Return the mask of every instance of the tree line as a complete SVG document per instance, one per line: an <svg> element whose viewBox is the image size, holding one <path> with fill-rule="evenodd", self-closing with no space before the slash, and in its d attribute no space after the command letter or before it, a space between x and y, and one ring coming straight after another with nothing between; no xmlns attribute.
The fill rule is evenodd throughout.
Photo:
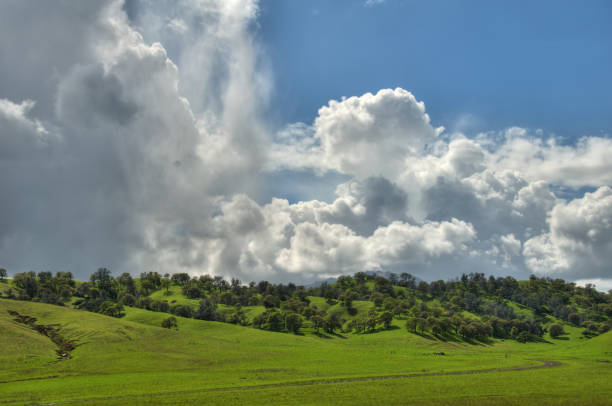
<svg viewBox="0 0 612 406"><path fill-rule="evenodd" d="M464 274L454 280L425 282L407 273L380 275L361 271L351 276L341 276L334 282L308 288L292 284L276 284L266 281L243 283L235 278L227 280L219 276L204 275L193 277L186 273L162 274L155 272L145 272L135 279L127 272L115 277L107 268L98 268L85 283L74 281L70 272L28 272L15 274L5 296L22 300L30 300L59 305L71 302L74 307L115 317L122 317L126 306L202 320L226 322L274 331L298 332L307 324L316 332L331 334L342 332L368 333L392 327L393 320L399 320L410 333L439 337L458 336L468 340L485 340L490 337L514 339L521 342L540 340L546 330L543 326L551 316L576 326L584 327L584 336L592 336L608 331L612 326L612 294L599 292L591 285L580 287L559 279L531 277L526 281L518 281L512 277L486 277L481 273ZM159 290L170 297L170 287L178 287L185 297L200 301L196 307L164 299L151 299L150 294ZM309 297L322 297L329 305L338 304L330 312L311 304ZM262 306L265 310L249 320L244 310L251 306ZM371 302L360 311L355 303ZM550 335L564 334L555 327ZM0 269L0 280L6 279L6 271L2 274ZM177 323L170 321L171 328Z"/></svg>

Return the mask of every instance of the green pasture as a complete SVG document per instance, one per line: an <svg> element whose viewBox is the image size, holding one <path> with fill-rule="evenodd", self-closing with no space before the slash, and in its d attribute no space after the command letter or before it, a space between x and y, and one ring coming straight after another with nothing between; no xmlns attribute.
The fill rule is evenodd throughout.
<svg viewBox="0 0 612 406"><path fill-rule="evenodd" d="M162 320L170 315L126 307L126 316L120 319L53 305L0 299L0 405L45 404L57 403L93 405L122 404L248 405L267 404L297 405L496 404L536 405L557 404L612 404L612 332L591 339L581 338L580 329L564 325L568 334L556 340L544 335L545 342L521 344L511 340L494 340L484 343L468 343L451 339L443 341L408 333L397 319L390 330L364 334L317 335L307 327L301 335L269 332L241 326L178 317L178 331L159 328ZM70 359L58 360L54 345L48 338L13 320L7 310L38 318L37 324L54 324L63 336L79 342ZM561 362L559 367L517 370L512 368L543 366L543 361ZM316 298L318 307L333 311L334 306ZM262 307L251 307L250 312L264 311ZM354 304L367 310L364 302Z"/></svg>
<svg viewBox="0 0 612 406"><path fill-rule="evenodd" d="M171 285L166 293L166 289L162 289L155 291L149 295L150 298L155 300L166 301L172 305L187 305L193 307L194 309L198 307L200 300L196 299L190 299L184 296L182 293L181 287L176 285Z"/></svg>

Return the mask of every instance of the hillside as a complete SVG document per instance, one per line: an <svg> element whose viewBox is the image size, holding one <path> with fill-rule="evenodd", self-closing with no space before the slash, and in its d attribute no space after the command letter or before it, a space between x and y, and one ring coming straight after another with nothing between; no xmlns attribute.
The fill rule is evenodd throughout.
<svg viewBox="0 0 612 406"><path fill-rule="evenodd" d="M612 327L612 294L599 293L591 286L582 287L557 279L530 277L529 281L518 281L511 277L485 278L484 274L464 274L457 280L425 282L405 273L386 277L361 272L351 276L340 276L334 283L308 288L291 284L274 284L264 281L245 284L235 278L231 280L205 275L194 277L184 273L162 275L156 272L147 272L134 279L128 272L115 278L108 269L100 268L86 282L74 281L70 272L59 272L54 276L49 272L17 273L12 280L0 283L0 296L67 306L122 318L125 307L135 307L176 316L211 321L218 321L272 331L314 334L318 336L333 336L340 333L375 333L395 327L405 328L408 333L439 340L452 340L472 343L487 342L492 339L512 339L522 343L547 341L545 337L564 338L580 329L585 339L609 331ZM175 319L168 317L167 326L171 327Z"/></svg>
<svg viewBox="0 0 612 406"><path fill-rule="evenodd" d="M442 341L409 334L394 321L395 327L375 334L347 334L325 339L312 335L279 334L241 326L178 317L178 331L158 327L165 314L127 307L125 316L119 319L98 314L45 304L1 299L0 304L0 325L2 329L0 401L4 404L40 404L55 402L94 404L203 404L273 404L370 404L406 402L410 400L428 404L520 403L547 404L544 400L558 404L607 404L612 394L612 332L589 339L580 339L581 333L571 331L568 340L521 344L511 340L494 340L487 344L474 345L450 340ZM63 336L78 343L68 359L58 360L54 346L48 338L15 321L9 310L38 319L35 324L54 325Z"/></svg>

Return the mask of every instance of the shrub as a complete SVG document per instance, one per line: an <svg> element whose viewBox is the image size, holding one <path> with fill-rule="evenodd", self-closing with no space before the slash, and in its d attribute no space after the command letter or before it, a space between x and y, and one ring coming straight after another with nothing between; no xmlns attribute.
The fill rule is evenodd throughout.
<svg viewBox="0 0 612 406"><path fill-rule="evenodd" d="M177 320L175 317L171 316L162 321L161 323L161 327L169 329L174 328L174 329L178 329L178 325Z"/></svg>
<svg viewBox="0 0 612 406"><path fill-rule="evenodd" d="M176 315L179 316L183 317L188 318L192 317L194 312L192 308L186 305L175 305L175 306L171 308L171 312Z"/></svg>
<svg viewBox="0 0 612 406"><path fill-rule="evenodd" d="M295 333L297 333L302 326L303 322L303 320L301 316L295 313L288 313L285 317L285 326L288 331Z"/></svg>
<svg viewBox="0 0 612 406"><path fill-rule="evenodd" d="M530 336L528 332L524 331L523 331L519 333L518 333L515 339L519 342L521 343L525 343L529 341L530 341Z"/></svg>
<svg viewBox="0 0 612 406"><path fill-rule="evenodd" d="M549 333L552 338L556 338L565 333L563 328L561 324L555 323L556 324L552 324L549 328Z"/></svg>

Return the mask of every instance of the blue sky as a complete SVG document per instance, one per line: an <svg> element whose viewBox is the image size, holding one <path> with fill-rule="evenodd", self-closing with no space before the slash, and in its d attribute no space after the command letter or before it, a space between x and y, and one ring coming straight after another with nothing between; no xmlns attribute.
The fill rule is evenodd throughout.
<svg viewBox="0 0 612 406"><path fill-rule="evenodd" d="M264 1L261 5L258 34L274 69L275 93L271 107L279 122L312 121L319 107L331 99L377 91L382 88L404 87L425 103L434 124L468 132L500 129L511 126L538 128L572 139L577 136L610 133L612 126L612 82L610 75L612 68L612 3L604 1L432 1L389 0L369 7L362 1Z"/></svg>

